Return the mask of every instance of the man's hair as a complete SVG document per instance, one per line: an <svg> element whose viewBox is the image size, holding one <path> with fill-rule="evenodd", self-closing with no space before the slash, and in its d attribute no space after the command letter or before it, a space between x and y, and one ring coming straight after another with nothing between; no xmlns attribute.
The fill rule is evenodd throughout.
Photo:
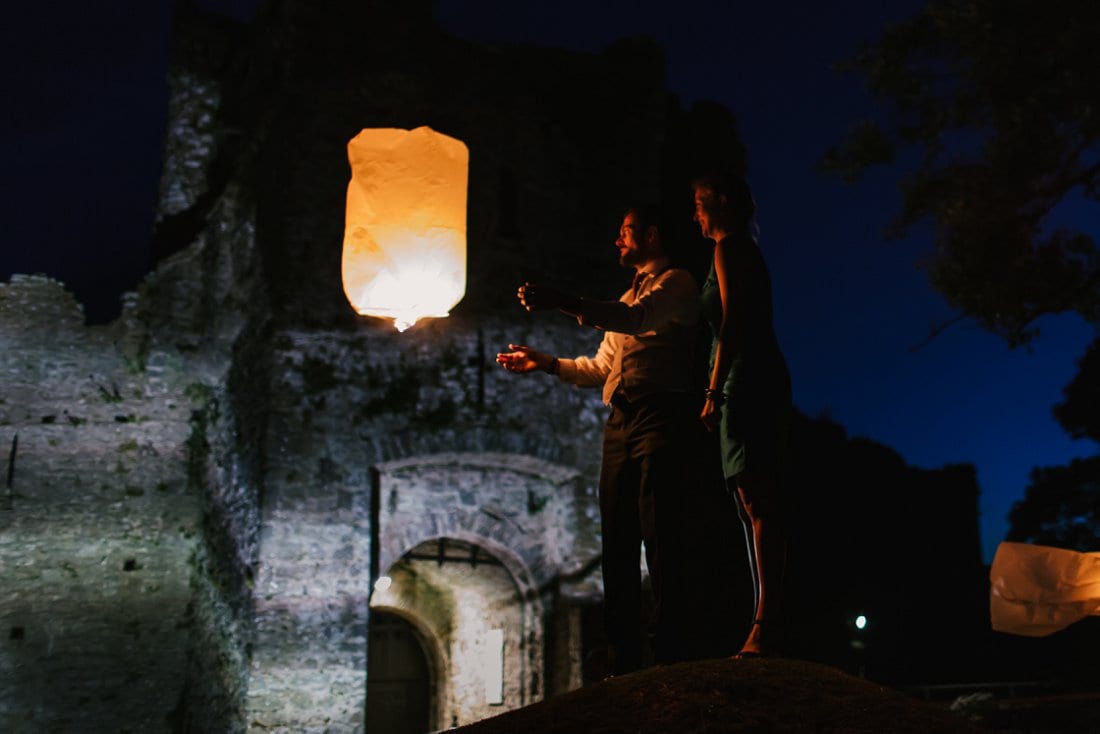
<svg viewBox="0 0 1100 734"><path fill-rule="evenodd" d="M665 236L666 229L663 211L659 206L646 202L630 205L623 213L624 219L629 213L635 216L636 236L640 239L644 239L651 226L657 228L658 238L658 243L662 253L666 255L670 255L669 244Z"/></svg>
<svg viewBox="0 0 1100 734"><path fill-rule="evenodd" d="M724 196L726 200L724 205L720 205L722 214L728 218L731 224L741 227L750 227L756 211L755 201L748 183L743 177L720 172L709 172L692 180L692 190L703 188L709 189L718 197Z"/></svg>
<svg viewBox="0 0 1100 734"><path fill-rule="evenodd" d="M644 235L650 226L656 227L659 233L663 233L664 229L663 215L659 207L655 205L647 203L640 203L628 207L623 214L624 217L629 214L634 214L635 219L638 226L640 235Z"/></svg>

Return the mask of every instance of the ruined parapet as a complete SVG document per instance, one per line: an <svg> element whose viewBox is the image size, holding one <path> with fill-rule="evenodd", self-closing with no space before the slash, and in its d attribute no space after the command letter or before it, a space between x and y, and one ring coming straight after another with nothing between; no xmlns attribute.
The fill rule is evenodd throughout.
<svg viewBox="0 0 1100 734"><path fill-rule="evenodd" d="M0 668L0 728L54 730L82 727L96 730L161 729L185 691L181 677L191 639L190 561L201 535L200 502L186 480L190 403L183 393L187 375L167 359L136 360L131 338L141 330L125 319L111 327L84 327L81 309L59 283L42 277L16 277L0 286L0 435L8 470L0 506L0 566L5 569L5 592L0 599L0 625L11 645Z"/></svg>

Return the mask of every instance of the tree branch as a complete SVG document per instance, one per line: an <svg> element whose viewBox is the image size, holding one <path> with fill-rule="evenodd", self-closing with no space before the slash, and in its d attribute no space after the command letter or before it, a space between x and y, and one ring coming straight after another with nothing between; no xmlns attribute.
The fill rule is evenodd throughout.
<svg viewBox="0 0 1100 734"><path fill-rule="evenodd" d="M908 351L912 353L916 352L926 346L946 330L969 317L964 313L960 313L947 320L931 326L929 332L923 340L909 347Z"/></svg>

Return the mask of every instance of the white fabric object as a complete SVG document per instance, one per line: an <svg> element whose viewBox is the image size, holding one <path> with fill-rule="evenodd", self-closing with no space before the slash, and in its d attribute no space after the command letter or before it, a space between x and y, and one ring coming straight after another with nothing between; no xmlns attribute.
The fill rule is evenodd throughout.
<svg viewBox="0 0 1100 734"><path fill-rule="evenodd" d="M411 131L392 128L362 130L347 146L352 177L348 187L342 273L346 296L359 314L393 319L400 330L422 317L445 317L464 295L466 280L466 226L468 150L463 142L421 126Z"/></svg>
<svg viewBox="0 0 1100 734"><path fill-rule="evenodd" d="M1088 616L1100 615L1100 552L1085 553L1052 547L1019 543L1003 542L998 546L990 572L990 609L993 630L1025 636L1040 637L1054 633Z"/></svg>

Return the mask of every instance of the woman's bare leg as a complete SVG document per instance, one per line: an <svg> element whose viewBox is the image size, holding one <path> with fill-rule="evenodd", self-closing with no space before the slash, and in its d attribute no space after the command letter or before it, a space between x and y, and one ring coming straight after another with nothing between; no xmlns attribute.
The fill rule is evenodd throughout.
<svg viewBox="0 0 1100 734"><path fill-rule="evenodd" d="M787 527L778 498L779 487L774 475L768 474L741 475L739 479L738 494L752 530L752 550L757 586L757 594L754 621L740 655L774 654L782 622L781 607L787 550Z"/></svg>

